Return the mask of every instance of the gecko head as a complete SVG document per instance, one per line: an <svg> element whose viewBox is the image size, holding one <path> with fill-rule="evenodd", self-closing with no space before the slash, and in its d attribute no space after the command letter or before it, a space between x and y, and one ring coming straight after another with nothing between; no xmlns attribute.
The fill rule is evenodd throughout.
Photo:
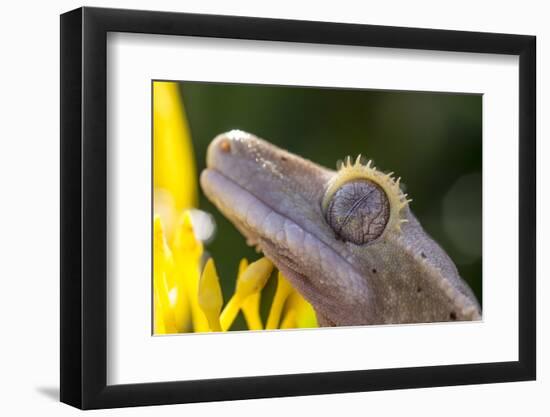
<svg viewBox="0 0 550 417"><path fill-rule="evenodd" d="M246 238L249 244L256 246L282 271L292 284L314 307L319 314L331 323L339 323L346 317L356 317L357 310L369 297L369 290L363 277L349 262L343 250L344 242L337 239L333 229L326 220L322 204L327 188L334 176L335 172L285 151L250 134L240 131L230 131L216 137L209 146L207 154L207 169L201 173L201 186L206 195Z"/></svg>
<svg viewBox="0 0 550 417"><path fill-rule="evenodd" d="M345 325L399 322L429 321L421 314L419 305L411 307L411 300L403 293L409 291L416 296L418 284L428 288L424 279L418 273L427 262L418 252L417 260L408 250L414 243L404 237L408 229L412 229L416 245L428 253L437 255L437 263L446 257L413 230L418 224L410 212L406 196L401 192L398 181L358 159L353 162L349 157L335 172L277 147L246 132L234 130L217 136L209 146L207 154L207 168L201 173L201 186L206 195L246 238L249 244L257 246L285 275L296 289L313 305L321 322L326 325ZM395 260L410 266L412 259L413 279L405 285L401 282L403 271L394 265Z"/></svg>

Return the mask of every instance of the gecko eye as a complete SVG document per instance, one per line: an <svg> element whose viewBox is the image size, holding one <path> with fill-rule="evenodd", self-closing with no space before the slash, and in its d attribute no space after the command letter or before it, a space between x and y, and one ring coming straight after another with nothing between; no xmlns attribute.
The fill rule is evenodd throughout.
<svg viewBox="0 0 550 417"><path fill-rule="evenodd" d="M338 236L344 240L360 245L374 241L382 234L390 218L390 205L387 195L379 185L367 179L357 179L345 183L332 194L325 211L326 220Z"/></svg>
<svg viewBox="0 0 550 417"><path fill-rule="evenodd" d="M386 233L400 233L402 224L408 221L402 212L408 205L410 201L400 188L400 178L395 179L392 172L387 174L377 170L369 160L365 165L361 160L361 156L358 156L354 164L349 156L338 166L338 170L328 182L324 197L321 202L321 207L326 220L337 236L344 240L360 245L368 244L379 238L384 240Z"/></svg>

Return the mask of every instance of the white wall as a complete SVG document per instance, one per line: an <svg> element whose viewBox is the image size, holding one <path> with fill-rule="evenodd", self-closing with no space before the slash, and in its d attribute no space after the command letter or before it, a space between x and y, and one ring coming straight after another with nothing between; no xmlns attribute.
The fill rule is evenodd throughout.
<svg viewBox="0 0 550 417"><path fill-rule="evenodd" d="M59 191L59 13L81 6L80 2L65 0L53 4L46 2L4 2L2 9L0 64L3 84L0 90L1 122L0 178L3 198L0 207L1 241L0 276L3 282L0 301L0 315L3 333L0 348L0 407L3 415L20 415L37 412L55 415L73 415L75 410L57 402L59 366L58 359ZM549 317L550 304L541 302L550 296L549 267L541 263L539 269L539 345L539 380L535 382L292 398L102 411L100 415L119 413L123 415L214 415L232 416L310 413L323 416L348 414L449 416L480 415L546 415L550 410L547 394L550 390L550 366L544 353L548 351L550 331L545 319ZM350 22L388 25L533 34L538 36L538 137L548 136L548 122L542 119L550 96L549 85L543 74L548 72L550 29L543 1L515 1L509 5L502 1L460 1L449 4L439 1L362 2L272 1L268 3L242 0L224 1L89 1L85 4L92 6L117 7ZM544 156L550 157L547 144L539 148L539 214L550 211L549 192L543 193L542 181L550 179L550 168L540 166ZM539 216L539 236L546 230L546 236L539 239L539 259L544 257L550 247L548 217Z"/></svg>

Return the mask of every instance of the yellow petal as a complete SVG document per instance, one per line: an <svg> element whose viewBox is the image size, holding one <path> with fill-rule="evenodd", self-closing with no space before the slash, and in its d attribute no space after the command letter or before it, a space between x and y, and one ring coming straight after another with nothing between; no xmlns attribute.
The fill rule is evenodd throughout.
<svg viewBox="0 0 550 417"><path fill-rule="evenodd" d="M258 291L245 299L242 305L242 310L249 329L252 330L262 330L263 326L260 314L261 291ZM244 257L239 264L238 281L241 276L248 266L248 261Z"/></svg>
<svg viewBox="0 0 550 417"><path fill-rule="evenodd" d="M251 295L243 302L242 308L243 314L247 323L249 330L263 330L263 324L261 319L260 312L261 292L256 293Z"/></svg>
<svg viewBox="0 0 550 417"><path fill-rule="evenodd" d="M201 242L196 239L193 227L190 210L183 210L176 225L172 246L189 258L198 259L201 257L203 250L203 246Z"/></svg>
<svg viewBox="0 0 550 417"><path fill-rule="evenodd" d="M154 188L165 190L173 199L177 214L183 209L196 206L197 202L197 179L193 149L179 88L178 83L174 82L154 81L153 88L154 177Z"/></svg>
<svg viewBox="0 0 550 417"><path fill-rule="evenodd" d="M242 306L244 301L250 296L261 291L269 278L273 269L273 265L270 260L264 257L248 266L239 276L237 281L235 293L224 308L220 317L221 325L223 330L228 330L231 326Z"/></svg>
<svg viewBox="0 0 550 417"><path fill-rule="evenodd" d="M280 328L283 329L290 329L297 328L298 326L296 320L296 310L292 309L292 310L288 311L285 316L281 323Z"/></svg>
<svg viewBox="0 0 550 417"><path fill-rule="evenodd" d="M293 290L290 284L280 271L278 274L278 280L276 292L274 297L266 325L266 329L274 329L278 328L282 313L284 305L288 297Z"/></svg>
<svg viewBox="0 0 550 417"><path fill-rule="evenodd" d="M236 295L243 300L250 295L262 290L270 276L273 269L273 265L269 259L264 257L249 265L240 276L237 282L235 295Z"/></svg>
<svg viewBox="0 0 550 417"><path fill-rule="evenodd" d="M229 330L235 319L240 309L243 301L234 294L224 308L220 316L220 322L222 330L225 331Z"/></svg>
<svg viewBox="0 0 550 417"><path fill-rule="evenodd" d="M241 276L248 267L249 264L247 259L246 258L242 258L239 264L238 271L237 279L240 279Z"/></svg>
<svg viewBox="0 0 550 417"><path fill-rule="evenodd" d="M219 317L223 303L223 298L218 276L213 259L211 257L207 262L199 282L198 295L198 303L203 312L208 320L209 326L212 331L221 331L221 327Z"/></svg>
<svg viewBox="0 0 550 417"><path fill-rule="evenodd" d="M293 289L287 301L286 311L286 315L291 315L295 324L294 327L299 328L315 328L319 327L315 311L309 302L303 298L297 290Z"/></svg>

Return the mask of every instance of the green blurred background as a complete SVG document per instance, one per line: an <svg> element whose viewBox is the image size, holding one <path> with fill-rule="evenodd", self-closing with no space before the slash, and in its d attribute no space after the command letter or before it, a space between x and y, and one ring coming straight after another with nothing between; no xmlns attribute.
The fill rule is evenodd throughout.
<svg viewBox="0 0 550 417"><path fill-rule="evenodd" d="M217 134L233 129L245 130L299 155L334 169L338 159L361 154L374 161L377 168L401 176L406 191L413 200L411 208L425 229L446 251L456 264L461 275L469 284L482 303L482 231L481 224L482 202L482 95L350 89L337 89L192 82L181 82L180 86L192 137L199 172L204 169L207 146ZM206 249L215 259L226 300L233 293L238 263L242 256L255 261L260 255L246 245L242 236L201 193L199 207L215 216L218 232ZM275 279L271 279L264 293L263 300L269 300L274 290ZM231 329L246 329L241 316ZM265 319L269 305L267 301L262 303L262 315Z"/></svg>

